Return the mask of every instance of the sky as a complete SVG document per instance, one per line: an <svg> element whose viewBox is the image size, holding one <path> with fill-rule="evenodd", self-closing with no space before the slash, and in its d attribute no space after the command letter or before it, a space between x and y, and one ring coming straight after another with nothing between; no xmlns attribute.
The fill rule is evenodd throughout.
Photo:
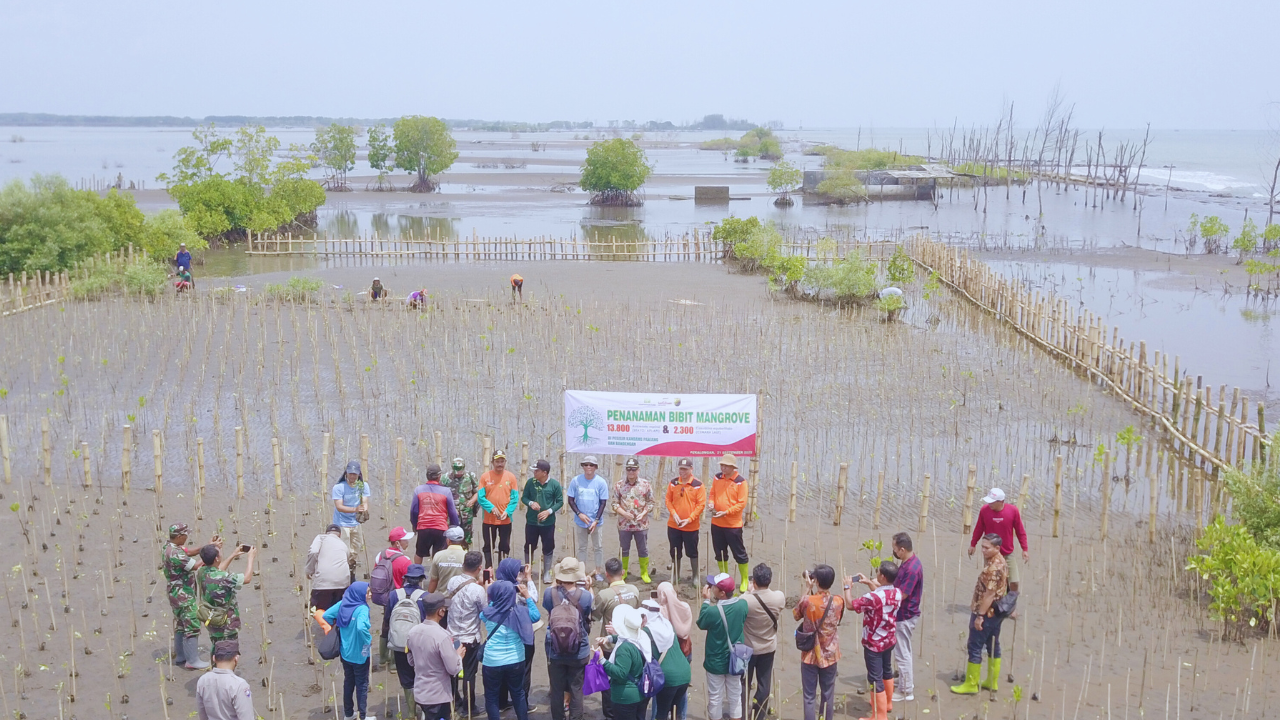
<svg viewBox="0 0 1280 720"><path fill-rule="evenodd" d="M310 115L370 118L416 114L496 120L693 121L711 113L794 127L909 127L992 124L1012 101L1018 126L1034 126L1055 86L1075 109L1075 125L1083 127L1265 129L1280 100L1279 3L1272 0L1162 0L1080 0L1064 3L990 1L774 2L507 2L273 0L208 2L67 0L0 0L0 112L114 115Z"/></svg>

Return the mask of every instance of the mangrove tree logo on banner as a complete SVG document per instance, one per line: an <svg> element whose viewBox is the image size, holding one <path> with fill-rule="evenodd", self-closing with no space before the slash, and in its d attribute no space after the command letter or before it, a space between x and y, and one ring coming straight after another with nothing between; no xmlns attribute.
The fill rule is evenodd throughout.
<svg viewBox="0 0 1280 720"><path fill-rule="evenodd" d="M711 394L681 397L626 393L579 391L565 391L565 426L566 448L569 452L668 456L713 455L732 452L748 456L755 454L756 421L756 395Z"/></svg>

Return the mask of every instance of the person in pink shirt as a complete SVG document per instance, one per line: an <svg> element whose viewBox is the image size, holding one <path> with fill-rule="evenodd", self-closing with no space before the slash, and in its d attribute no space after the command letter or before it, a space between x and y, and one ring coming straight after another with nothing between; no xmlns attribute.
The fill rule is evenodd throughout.
<svg viewBox="0 0 1280 720"><path fill-rule="evenodd" d="M986 534L993 533L1002 537L1001 551L1008 567L1008 587L1010 591L1019 591L1019 563L1013 554L1014 548L1013 538L1016 533L1022 552L1022 561L1029 560L1029 547L1026 533L1019 510L1016 506L1008 504L1003 489L993 487L982 500L984 504L979 513L974 529L968 554L972 556L979 541Z"/></svg>

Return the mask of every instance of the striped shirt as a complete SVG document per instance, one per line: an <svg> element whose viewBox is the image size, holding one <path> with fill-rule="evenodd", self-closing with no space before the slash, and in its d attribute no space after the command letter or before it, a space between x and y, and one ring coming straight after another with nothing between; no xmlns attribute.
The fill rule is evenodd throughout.
<svg viewBox="0 0 1280 720"><path fill-rule="evenodd" d="M850 609L863 614L863 632L862 643L864 647L875 652L881 652L893 647L896 643L896 621L895 614L902 600L902 592L897 588L887 584L854 600Z"/></svg>

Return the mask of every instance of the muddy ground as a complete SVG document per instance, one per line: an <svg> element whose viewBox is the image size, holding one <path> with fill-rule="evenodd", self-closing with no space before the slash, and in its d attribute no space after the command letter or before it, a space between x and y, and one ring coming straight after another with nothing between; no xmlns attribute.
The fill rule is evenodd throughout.
<svg viewBox="0 0 1280 720"><path fill-rule="evenodd" d="M442 431L444 457L462 454L475 465L483 433L513 454L527 441L531 457L547 456L561 478L577 459L558 452L560 393L564 388L760 392L762 422L758 515L748 530L751 561L772 564L777 586L795 600L801 569L824 560L851 574L868 567L862 541L912 530L927 573L917 663L917 701L894 707L902 717L1161 717L1270 717L1275 696L1276 645L1255 634L1223 639L1195 595L1195 578L1180 571L1191 541L1190 488L1160 477L1156 542L1148 543L1146 468L1113 485L1109 540L1099 540L1099 474L1091 450L1128 423L1159 440L1121 405L946 294L916 301L902 323L884 324L877 313L765 299L759 277L735 275L722 266L544 263L527 273L525 304L512 304L503 286L512 269L498 264L405 269L392 286L429 284L433 301L425 312L372 308L329 287L315 305L256 300L257 290L288 275L251 278L251 290L146 304L125 300L53 306L4 320L11 347L0 361L1 408L11 426L13 484L0 488L14 515L0 539L13 548L4 588L11 629L0 637L0 650L13 668L3 678L5 711L33 718L178 718L191 714L196 674L163 665L171 633L158 560L162 526L192 522L198 540L220 530L228 539L262 545L262 577L242 593L242 674L254 685L256 711L266 718L331 718L333 687L341 687L341 668L308 663L301 569L307 545L329 519L321 495L322 432L335 437L329 476L370 436L371 537L403 523L409 493L434 453L433 432ZM1021 618L1004 629L1007 677L997 695L961 698L946 691L962 667L967 601L978 569L960 532L968 465L973 464L979 488L999 484L1016 497L1025 473L1032 559L1024 567ZM856 717L866 711L857 618L843 624L838 715ZM797 658L785 619L778 669L779 717L801 717ZM370 709L381 716L397 709L393 675L379 674ZM245 498L235 497L235 426L247 427ZM121 490L122 424L134 426L132 489ZM545 659L540 640L534 675L535 717L547 717ZM1053 539L1053 461L1061 453L1065 468L1059 534ZM833 525L838 463L850 463L842 523ZM44 486L40 458L42 416L50 421L51 486ZM156 493L150 431L162 431L163 489ZM273 494L272 436L282 443L282 501ZM364 270L321 271L329 286L363 283ZM705 681L695 671L689 714L704 719ZM792 461L799 467L797 519L786 522ZM925 472L931 476L928 530L917 534ZM880 528L872 528L879 472L886 475ZM400 493L395 493L396 437L406 438ZM207 486L200 497L194 479L201 445ZM83 443L87 443L92 487L83 489ZM667 550L658 522L654 555ZM653 478L657 461L645 459L642 473Z"/></svg>

